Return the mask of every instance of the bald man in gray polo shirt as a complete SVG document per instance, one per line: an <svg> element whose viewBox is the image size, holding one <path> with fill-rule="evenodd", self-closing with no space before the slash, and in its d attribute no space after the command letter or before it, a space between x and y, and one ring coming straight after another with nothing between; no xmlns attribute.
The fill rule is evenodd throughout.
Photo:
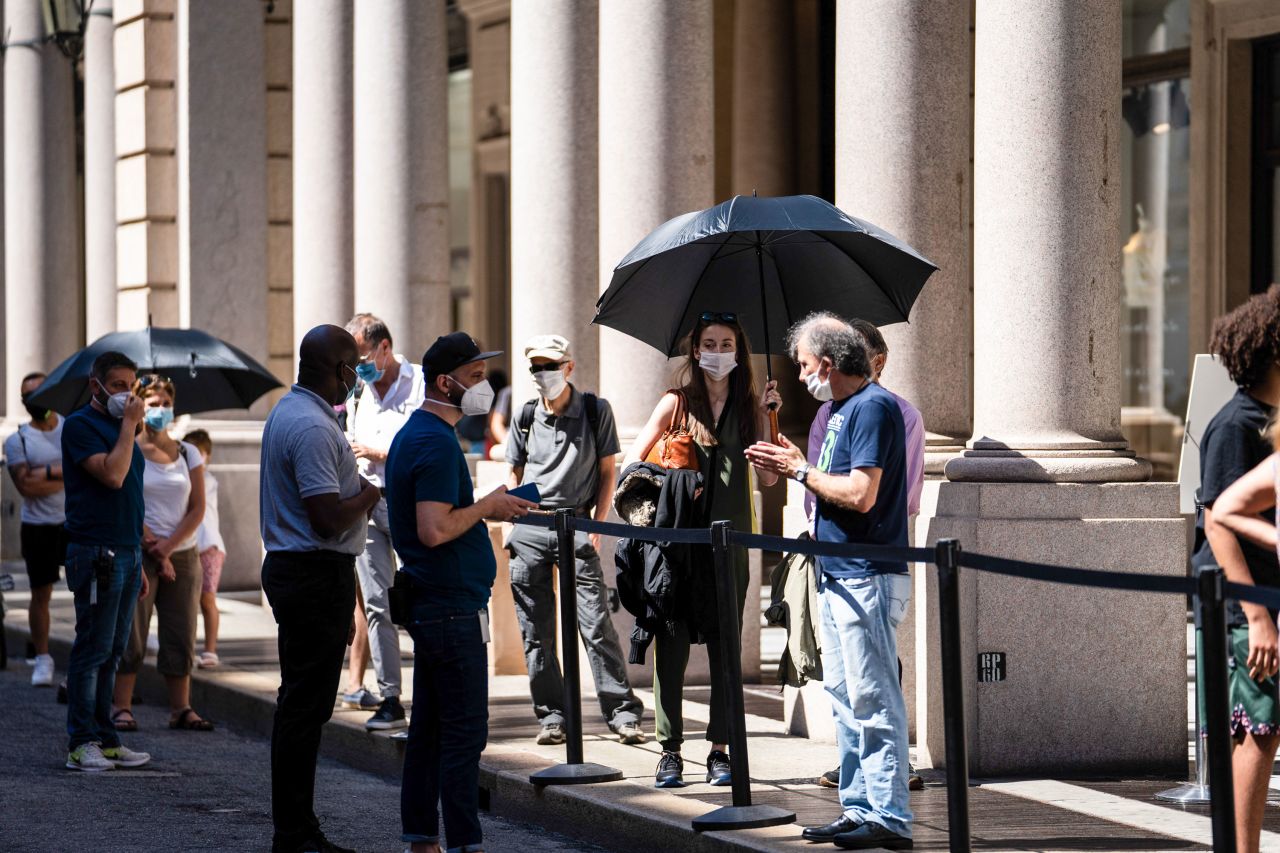
<svg viewBox="0 0 1280 853"><path fill-rule="evenodd" d="M269 414L263 430L260 473L260 524L266 553L261 582L277 622L281 678L271 740L273 853L323 850L329 853L352 853L325 839L313 807L315 774L322 727L331 717L345 650L354 635L355 557L363 551L367 519L380 498L379 490L359 476L355 458L332 408L350 399L356 387L358 355L355 339L342 328L326 325L311 329L301 342L298 381Z"/></svg>
<svg viewBox="0 0 1280 853"><path fill-rule="evenodd" d="M540 397L514 409L505 460L512 466L510 488L527 481L537 484L543 509L571 508L584 517L604 520L608 516L615 479L615 457L620 448L611 408L605 400L580 392L568 382L574 367L568 340L558 335L541 335L530 340L524 349ZM533 706L542 728L536 741L541 744L564 743L563 679L556 651L555 603L550 572L559 555L555 532L530 526L517 526L508 542L512 590L523 638ZM623 744L643 743L646 737L640 725L643 707L628 683L625 659L611 621L603 572L597 551L599 536L577 533L575 544L579 632L586 647L603 716Z"/></svg>

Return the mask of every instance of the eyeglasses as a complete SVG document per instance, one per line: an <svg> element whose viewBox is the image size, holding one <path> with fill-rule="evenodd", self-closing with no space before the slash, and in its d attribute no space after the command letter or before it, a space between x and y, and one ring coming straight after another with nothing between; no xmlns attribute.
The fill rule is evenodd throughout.
<svg viewBox="0 0 1280 853"><path fill-rule="evenodd" d="M738 320L736 313L730 312L709 312L703 312L700 316L700 322L707 323L714 323L719 322L736 324Z"/></svg>
<svg viewBox="0 0 1280 853"><path fill-rule="evenodd" d="M564 366L566 362L550 362L542 364L531 364L529 368L530 374L535 375L548 371L560 371Z"/></svg>

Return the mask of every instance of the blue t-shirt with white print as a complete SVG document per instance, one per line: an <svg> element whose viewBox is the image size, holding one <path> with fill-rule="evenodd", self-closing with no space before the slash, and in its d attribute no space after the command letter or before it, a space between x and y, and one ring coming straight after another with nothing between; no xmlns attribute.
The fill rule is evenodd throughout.
<svg viewBox="0 0 1280 853"><path fill-rule="evenodd" d="M875 383L869 383L855 394L834 403L816 468L832 475L847 475L855 469L879 468L882 472L875 503L866 514L822 500L817 501L816 534L818 541L908 547L907 488L905 470L905 428L900 408L892 395ZM869 561L861 558L821 556L818 565L826 575L835 578L862 578L878 574L907 573L907 564L902 562Z"/></svg>

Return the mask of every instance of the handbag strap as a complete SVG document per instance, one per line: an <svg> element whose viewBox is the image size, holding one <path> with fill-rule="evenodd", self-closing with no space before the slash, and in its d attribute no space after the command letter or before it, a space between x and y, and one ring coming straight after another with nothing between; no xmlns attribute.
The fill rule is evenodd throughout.
<svg viewBox="0 0 1280 853"><path fill-rule="evenodd" d="M687 404L684 392L679 389L671 389L670 393L676 394L677 400L677 404L668 427L668 432L672 433L677 431L677 427L687 431L687 413L686 408Z"/></svg>

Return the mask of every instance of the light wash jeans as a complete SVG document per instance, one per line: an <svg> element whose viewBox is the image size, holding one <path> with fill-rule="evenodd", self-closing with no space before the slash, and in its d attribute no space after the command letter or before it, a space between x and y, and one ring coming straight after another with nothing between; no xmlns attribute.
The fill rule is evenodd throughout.
<svg viewBox="0 0 1280 853"><path fill-rule="evenodd" d="M911 576L903 574L854 579L823 578L821 585L821 633L824 685L831 698L841 759L839 793L843 814L857 821L878 823L896 834L910 838L912 817L908 799L908 729L905 703L898 678L896 628L906 615L911 591Z"/></svg>
<svg viewBox="0 0 1280 853"><path fill-rule="evenodd" d="M376 505L367 526L365 549L356 559L356 571L364 601L368 625L369 645L381 698L398 697L402 694L401 653L397 626L390 620L389 603L389 591L393 584L399 561L391 542L387 503L384 497Z"/></svg>

